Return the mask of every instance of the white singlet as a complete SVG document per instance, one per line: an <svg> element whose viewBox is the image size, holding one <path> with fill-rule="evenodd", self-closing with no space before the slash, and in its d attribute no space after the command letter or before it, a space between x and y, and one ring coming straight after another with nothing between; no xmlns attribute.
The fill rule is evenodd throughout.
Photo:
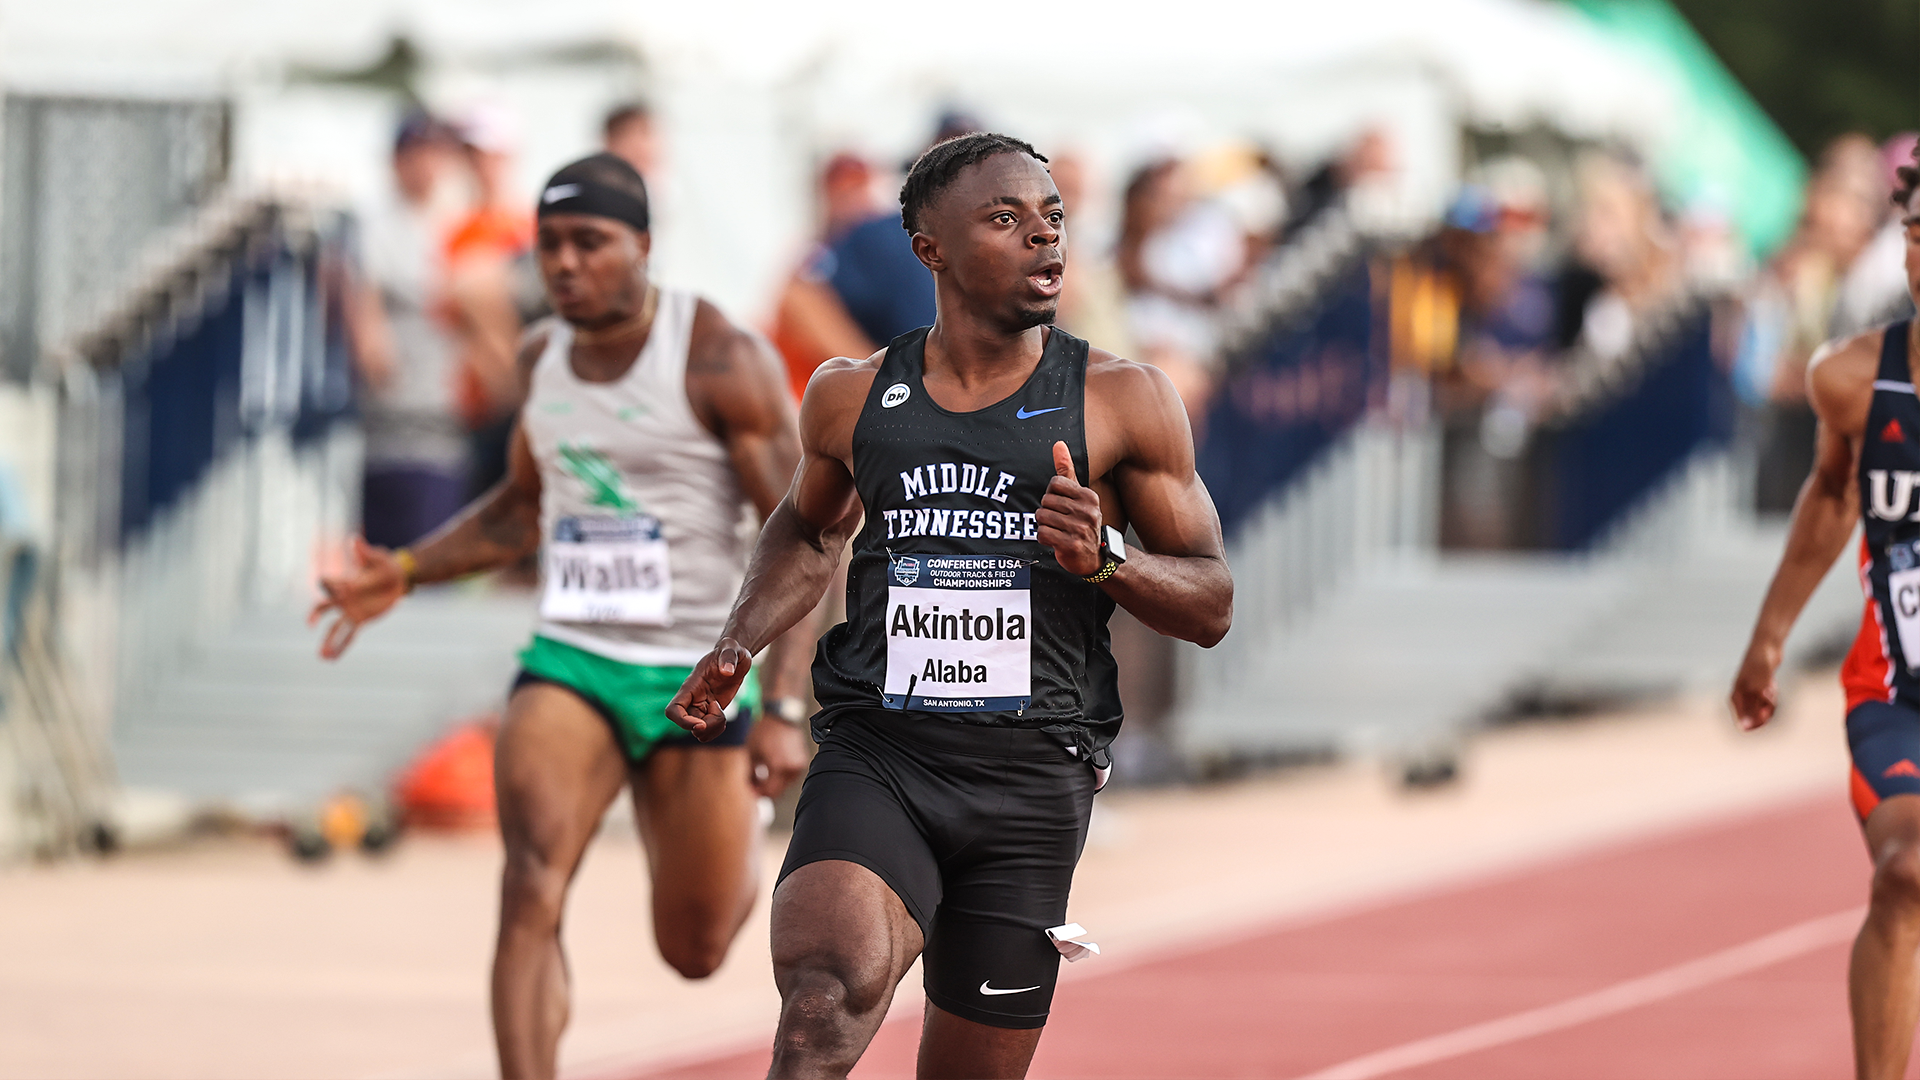
<svg viewBox="0 0 1920 1080"><path fill-rule="evenodd" d="M667 666L692 665L715 644L743 578L747 546L741 530L745 500L726 448L694 415L686 393L686 363L698 297L661 288L654 322L644 347L625 375L607 384L583 381L572 369L572 327L557 320L535 368L521 419L541 476L542 580L538 634L625 663Z"/></svg>

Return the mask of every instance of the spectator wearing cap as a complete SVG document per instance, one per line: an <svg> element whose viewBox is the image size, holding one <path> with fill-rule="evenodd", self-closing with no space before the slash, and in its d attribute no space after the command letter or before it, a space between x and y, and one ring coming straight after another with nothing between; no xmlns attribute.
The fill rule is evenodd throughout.
<svg viewBox="0 0 1920 1080"><path fill-rule="evenodd" d="M402 120L393 143L391 189L359 212L358 275L346 313L358 371L358 402L365 438L362 527L369 542L390 547L408 545L446 520L465 503L469 473L467 441L455 398L459 340L447 316L447 288L442 242L450 217L460 150L457 138L446 124L421 111Z"/></svg>
<svg viewBox="0 0 1920 1080"><path fill-rule="evenodd" d="M1435 296L1443 296L1449 313L1448 356L1435 356L1432 363L1443 426L1442 539L1446 546L1460 548L1512 548L1527 543L1525 471L1519 457L1557 382L1553 348L1555 309L1551 288L1535 270L1547 220L1544 178L1519 158L1492 162L1454 198L1431 249ZM1421 305L1393 304L1396 323ZM1396 324L1396 338L1408 339L1408 328Z"/></svg>

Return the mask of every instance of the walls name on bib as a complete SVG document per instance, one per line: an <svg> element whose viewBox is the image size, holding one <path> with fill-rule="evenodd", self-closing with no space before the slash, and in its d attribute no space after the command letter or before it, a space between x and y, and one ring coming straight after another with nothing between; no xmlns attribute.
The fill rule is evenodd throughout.
<svg viewBox="0 0 1920 1080"><path fill-rule="evenodd" d="M670 626L671 579L667 545L659 520L646 514L560 517L545 548L546 580L540 611L541 617L555 621Z"/></svg>
<svg viewBox="0 0 1920 1080"><path fill-rule="evenodd" d="M881 699L886 708L943 711L1023 711L1031 698L1031 564L1026 560L993 555L905 555L890 555L886 676Z"/></svg>

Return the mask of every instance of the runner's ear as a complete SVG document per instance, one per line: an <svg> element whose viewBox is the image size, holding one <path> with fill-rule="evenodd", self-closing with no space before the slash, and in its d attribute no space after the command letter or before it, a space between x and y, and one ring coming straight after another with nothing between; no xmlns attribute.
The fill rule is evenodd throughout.
<svg viewBox="0 0 1920 1080"><path fill-rule="evenodd" d="M1056 441L1053 445L1053 458L1057 474L1077 483L1076 473L1069 448L1064 441Z"/></svg>

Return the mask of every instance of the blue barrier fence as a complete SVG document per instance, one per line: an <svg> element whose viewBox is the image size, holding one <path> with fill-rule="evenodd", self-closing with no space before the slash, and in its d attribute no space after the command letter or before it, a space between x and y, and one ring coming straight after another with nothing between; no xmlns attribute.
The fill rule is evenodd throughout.
<svg viewBox="0 0 1920 1080"><path fill-rule="evenodd" d="M1255 511L1281 492L1366 414L1370 404L1382 398L1388 370L1380 303L1376 299L1368 261L1359 258L1295 319L1272 327L1252 346L1222 387L1208 411L1196 464L1214 499L1227 534L1232 536Z"/></svg>

